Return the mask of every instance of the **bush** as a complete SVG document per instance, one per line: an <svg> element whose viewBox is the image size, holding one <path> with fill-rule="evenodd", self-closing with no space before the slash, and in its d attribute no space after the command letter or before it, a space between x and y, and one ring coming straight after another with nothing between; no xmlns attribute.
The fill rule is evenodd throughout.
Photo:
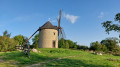
<svg viewBox="0 0 120 67"><path fill-rule="evenodd" d="M117 52L113 55L117 56L120 56L120 52Z"/></svg>
<svg viewBox="0 0 120 67"><path fill-rule="evenodd" d="M90 46L90 50L99 51L104 51L104 52L108 51L107 47L103 44L102 44L97 41L96 42L92 42Z"/></svg>
<svg viewBox="0 0 120 67"><path fill-rule="evenodd" d="M97 41L96 42L92 42L90 46L90 50L99 51L101 51L101 47L102 47L100 43Z"/></svg>
<svg viewBox="0 0 120 67"><path fill-rule="evenodd" d="M19 45L24 45L24 44L27 39L25 36L21 35L18 35L14 37L14 39L17 43Z"/></svg>
<svg viewBox="0 0 120 67"><path fill-rule="evenodd" d="M17 49L15 47L17 43L16 44L15 40L10 38L11 37L4 36L0 36L0 51L12 51Z"/></svg>
<svg viewBox="0 0 120 67"><path fill-rule="evenodd" d="M79 49L82 50L80 49L84 50L88 50L88 46L81 45L77 45L77 49Z"/></svg>
<svg viewBox="0 0 120 67"><path fill-rule="evenodd" d="M107 48L109 51L118 52L120 51L120 48L118 44L119 43L119 39L114 37L110 38L106 38L106 39L101 41L101 44L104 44Z"/></svg>

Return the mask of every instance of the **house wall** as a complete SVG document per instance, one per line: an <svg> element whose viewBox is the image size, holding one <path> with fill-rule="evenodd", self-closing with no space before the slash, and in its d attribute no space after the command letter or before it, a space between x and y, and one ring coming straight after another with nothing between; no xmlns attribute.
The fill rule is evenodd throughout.
<svg viewBox="0 0 120 67"><path fill-rule="evenodd" d="M55 41L55 48L58 48L58 31L54 29L44 29L40 31L39 32L39 36L38 47L41 48L53 48L53 41ZM55 32L55 36L54 34Z"/></svg>

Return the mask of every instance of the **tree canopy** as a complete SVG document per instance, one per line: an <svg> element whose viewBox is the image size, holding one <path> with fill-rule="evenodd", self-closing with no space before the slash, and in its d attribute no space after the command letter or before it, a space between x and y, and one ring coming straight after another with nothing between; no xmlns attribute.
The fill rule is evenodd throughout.
<svg viewBox="0 0 120 67"><path fill-rule="evenodd" d="M14 39L11 38L6 36L0 36L0 51L11 51L15 50L16 43Z"/></svg>
<svg viewBox="0 0 120 67"><path fill-rule="evenodd" d="M7 32L9 31L5 30L3 33L3 37L4 36L10 37L11 35L12 34Z"/></svg>
<svg viewBox="0 0 120 67"><path fill-rule="evenodd" d="M119 39L115 37L110 37L112 38L107 38L101 41L102 42L95 41L97 42L92 42L90 46L90 50L99 51L109 51L118 52L120 49L119 44L118 46Z"/></svg>
<svg viewBox="0 0 120 67"><path fill-rule="evenodd" d="M33 42L32 47L37 48L38 48L38 46L39 34L36 34L32 40Z"/></svg>
<svg viewBox="0 0 120 67"><path fill-rule="evenodd" d="M73 49L81 49L85 50L88 49L88 46L80 45L77 44L77 42L74 42L70 40L68 40L61 38L58 42L58 47L60 48Z"/></svg>
<svg viewBox="0 0 120 67"><path fill-rule="evenodd" d="M24 45L26 40L28 39L28 38L22 35L18 35L13 37L14 38L10 38L11 33L7 33L9 32L6 30L3 32L3 36L0 36L0 51L12 51L16 50L16 47L14 46L19 45ZM30 44L29 40L27 44Z"/></svg>
<svg viewBox="0 0 120 67"><path fill-rule="evenodd" d="M111 21L106 21L102 23L102 25L105 29L105 31L109 34L110 31L120 32L120 13L118 13L116 14L114 20L115 18L115 21L119 22L117 23L116 24Z"/></svg>
<svg viewBox="0 0 120 67"><path fill-rule="evenodd" d="M120 48L118 44L119 43L119 39L114 37L115 38L111 37L113 38L106 38L106 39L101 41L101 44L104 44L107 48L109 51L116 51L114 52L119 51Z"/></svg>
<svg viewBox="0 0 120 67"><path fill-rule="evenodd" d="M24 45L25 41L26 41L26 37L22 35L18 35L14 37L14 39L17 43L19 45Z"/></svg>

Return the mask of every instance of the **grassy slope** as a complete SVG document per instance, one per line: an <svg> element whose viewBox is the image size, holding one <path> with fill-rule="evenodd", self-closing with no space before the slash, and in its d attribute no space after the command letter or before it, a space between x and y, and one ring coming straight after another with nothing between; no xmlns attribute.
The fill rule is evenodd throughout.
<svg viewBox="0 0 120 67"><path fill-rule="evenodd" d="M20 66L24 66L33 64L46 61L62 57L66 57L66 58L59 60L50 61L50 62L42 64L42 66L53 67L69 67L67 66L72 67L120 67L120 61L110 61L106 59L112 58L113 59L118 59L120 60L120 56L106 55L101 56L97 55L96 55L82 51L77 50L61 49L47 49L43 48L41 49L37 49L41 51L41 53L35 53L31 52L31 56L30 60L28 57L27 59L27 56L20 52L16 51L4 53L1 52L0 54L0 58L1 56L3 61L4 60L5 61L0 62L0 67L5 67L9 66L13 67ZM73 56L74 57L69 57L69 56Z"/></svg>

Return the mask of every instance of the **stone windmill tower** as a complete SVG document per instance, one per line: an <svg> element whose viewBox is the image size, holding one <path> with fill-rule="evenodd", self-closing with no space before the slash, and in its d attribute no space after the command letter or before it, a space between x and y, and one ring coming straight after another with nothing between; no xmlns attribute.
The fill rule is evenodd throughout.
<svg viewBox="0 0 120 67"><path fill-rule="evenodd" d="M64 31L63 28L60 27L61 14L61 10L60 9L58 23L58 27L53 25L52 25L50 21L47 21L43 26L39 27L39 29L25 42L26 44L32 36L38 31L39 31L39 35L38 46L40 48L58 48L58 39L60 39L64 37L65 37Z"/></svg>
<svg viewBox="0 0 120 67"><path fill-rule="evenodd" d="M53 26L50 22L49 20L48 22L47 22L42 26L39 28L39 36L38 47L41 48L58 48L58 27L57 26Z"/></svg>

